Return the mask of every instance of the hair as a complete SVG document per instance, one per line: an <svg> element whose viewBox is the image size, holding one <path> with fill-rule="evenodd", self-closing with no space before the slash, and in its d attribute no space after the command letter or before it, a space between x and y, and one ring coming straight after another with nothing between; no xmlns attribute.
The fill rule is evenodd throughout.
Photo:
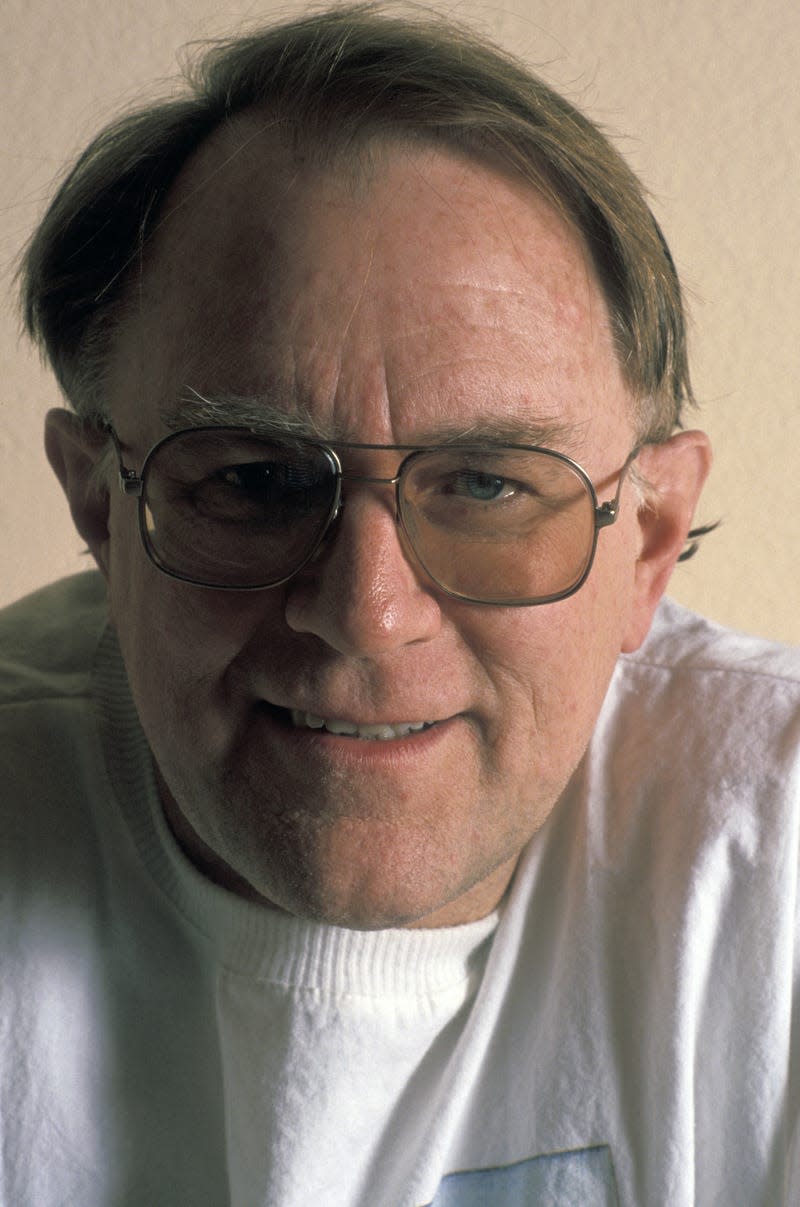
<svg viewBox="0 0 800 1207"><path fill-rule="evenodd" d="M687 362L684 312L678 278L667 246L634 173L600 130L527 68L469 30L426 12L404 16L372 4L356 4L324 11L206 46L186 67L182 94L128 113L99 132L67 174L26 250L20 274L23 312L27 330L46 355L70 404L87 419L103 415L105 372L118 324L123 321L126 286L159 223L169 191L187 161L218 127L243 112L261 111L299 143L353 148L373 137L419 139L501 162L557 203L585 238L607 299L619 361L635 402L637 434L642 441L664 441L681 421L682 404L693 401Z"/></svg>

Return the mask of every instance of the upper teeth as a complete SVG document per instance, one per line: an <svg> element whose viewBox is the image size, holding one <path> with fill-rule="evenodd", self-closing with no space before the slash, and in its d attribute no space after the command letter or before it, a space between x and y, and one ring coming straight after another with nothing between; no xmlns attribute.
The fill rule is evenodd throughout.
<svg viewBox="0 0 800 1207"><path fill-rule="evenodd" d="M323 728L334 734L354 736L365 739L389 740L405 736L412 732L418 732L430 724L424 721L393 724L368 724L360 725L351 721L339 719L330 719L300 710L292 709L291 714L293 724L298 727Z"/></svg>

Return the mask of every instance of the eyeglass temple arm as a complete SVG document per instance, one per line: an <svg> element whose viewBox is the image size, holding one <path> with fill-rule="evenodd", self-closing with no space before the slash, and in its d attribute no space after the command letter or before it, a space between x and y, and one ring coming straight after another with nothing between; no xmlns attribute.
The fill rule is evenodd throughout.
<svg viewBox="0 0 800 1207"><path fill-rule="evenodd" d="M105 421L101 426L103 431L109 436L113 443L119 464L119 484L121 492L126 495L140 496L143 488L143 482L141 477L137 475L135 471L129 469L124 465L121 446L113 426Z"/></svg>
<svg viewBox="0 0 800 1207"><path fill-rule="evenodd" d="M619 504L622 487L628 470L640 452L642 446L636 446L628 456L619 474L617 489L614 498L606 501L595 509L595 526L599 529L612 525L618 517Z"/></svg>

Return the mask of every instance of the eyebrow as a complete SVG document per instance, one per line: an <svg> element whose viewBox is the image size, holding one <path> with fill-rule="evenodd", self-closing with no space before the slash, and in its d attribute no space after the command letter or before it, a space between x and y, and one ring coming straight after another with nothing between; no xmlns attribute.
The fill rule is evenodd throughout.
<svg viewBox="0 0 800 1207"><path fill-rule="evenodd" d="M158 408L163 425L171 432L197 427L242 427L264 437L286 436L334 445L355 443L347 432L322 428L305 408L286 409L285 403L278 405L272 392L255 395L215 392L203 395L192 387L188 387L176 406ZM447 421L423 430L414 443L388 446L399 448L473 444L524 445L554 447L568 452L576 450L582 444L586 424L565 422L546 417L515 418L486 415L467 425Z"/></svg>

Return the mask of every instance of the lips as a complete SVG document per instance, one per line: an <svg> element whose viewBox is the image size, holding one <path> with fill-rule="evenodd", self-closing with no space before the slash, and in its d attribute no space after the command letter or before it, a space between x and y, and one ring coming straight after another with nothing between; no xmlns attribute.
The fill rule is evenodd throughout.
<svg viewBox="0 0 800 1207"><path fill-rule="evenodd" d="M323 729L336 735L376 741L392 741L429 729L435 722L422 721L393 723L361 724L341 718L325 718L316 714L292 708L290 714L293 725L298 728Z"/></svg>

